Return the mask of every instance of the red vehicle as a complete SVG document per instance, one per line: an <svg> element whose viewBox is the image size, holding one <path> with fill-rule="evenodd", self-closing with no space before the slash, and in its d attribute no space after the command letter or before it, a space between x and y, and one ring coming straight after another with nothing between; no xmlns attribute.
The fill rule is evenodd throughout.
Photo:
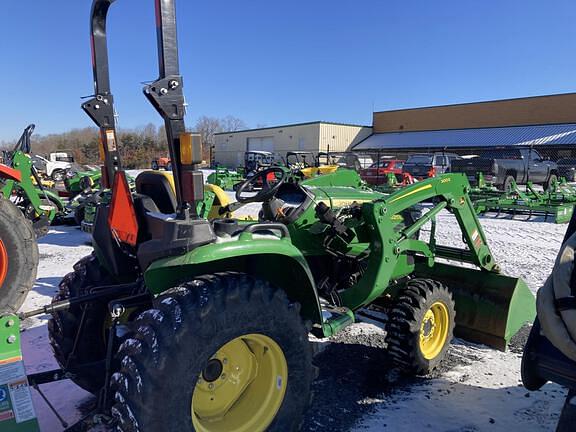
<svg viewBox="0 0 576 432"><path fill-rule="evenodd" d="M395 175L398 181L402 181L402 176L404 161L396 159L382 159L378 162L375 162L367 168L360 170L360 175L363 180L372 185L381 185L387 183L387 175L391 173Z"/></svg>
<svg viewBox="0 0 576 432"><path fill-rule="evenodd" d="M170 171L172 170L172 166L171 161L169 157L161 157L157 159L152 160L151 167L153 170L165 169L164 170Z"/></svg>

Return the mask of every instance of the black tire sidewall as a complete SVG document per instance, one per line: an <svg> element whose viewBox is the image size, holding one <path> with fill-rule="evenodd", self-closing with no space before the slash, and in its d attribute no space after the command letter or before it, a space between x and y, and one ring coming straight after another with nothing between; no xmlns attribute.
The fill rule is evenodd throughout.
<svg viewBox="0 0 576 432"><path fill-rule="evenodd" d="M178 356L174 356L169 360L167 370L174 371L174 377L169 386L174 397L166 404L166 409L173 410L169 418L162 422L168 426L166 430L193 431L191 420L179 421L185 418L186 414L190 415L192 394L198 378L204 367L203 363L208 361L220 348L228 342L243 335L254 333L266 335L275 341L280 347L285 355L288 367L288 381L283 403L276 417L267 430L272 431L284 431L293 430L297 425L293 419L294 407L301 404L301 395L306 394L307 390L300 385L298 377L304 373L306 366L301 363L305 357L291 348L293 340L290 338L298 336L285 327L282 329L274 328L274 317L261 314L248 325L240 331L230 328L231 324L228 320L223 320L222 324L229 325L228 330L218 332L217 337L213 334L204 334L202 339L206 344L182 344L181 355L189 358L204 359L195 363L195 365L189 364L190 368L184 367ZM240 320L245 319L245 314L240 313L235 316Z"/></svg>
<svg viewBox="0 0 576 432"><path fill-rule="evenodd" d="M193 432L191 408L193 390L202 371L211 357L228 342L239 337L250 334L262 334L274 340L282 350L288 366L288 377L284 399L275 418L268 427L267 431L297 431L308 405L312 378L311 351L308 339L308 333L295 305L289 305L284 293L276 291L268 284L244 277L239 291L233 294L234 289L220 291L216 285L208 286L206 292L218 292L203 309L182 309L182 330L173 334L166 319L164 324L156 324L151 327L158 336L157 363L152 362L150 348L146 349L147 354L141 357L123 356L122 365L129 359L137 363L143 378L142 391L131 401L128 395L124 394L122 399L127 399L130 407L143 431L165 430L170 431ZM156 305L170 295L166 294L155 300ZM257 293L246 295L255 285ZM138 318L135 324L141 330ZM135 338L143 339L143 333Z"/></svg>
<svg viewBox="0 0 576 432"><path fill-rule="evenodd" d="M16 206L9 201L0 198L0 237L4 245L8 259L8 268L6 276L0 288L0 313L15 313L23 303L28 292L34 284L36 277L39 254L34 232L31 224Z"/></svg>

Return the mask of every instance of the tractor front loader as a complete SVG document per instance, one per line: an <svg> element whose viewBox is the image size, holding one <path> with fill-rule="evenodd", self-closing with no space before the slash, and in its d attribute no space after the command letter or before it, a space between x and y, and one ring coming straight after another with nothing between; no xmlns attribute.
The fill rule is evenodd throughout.
<svg viewBox="0 0 576 432"><path fill-rule="evenodd" d="M15 147L10 151L5 151L3 156L4 164L4 171L10 170L12 174L17 173L17 175L1 177L0 192L4 198L12 201L32 223L37 237L43 236L48 232L48 228L57 216L63 216L66 210L63 202L57 193L44 187L30 157L31 147L30 138L34 130L35 126L31 124L25 128Z"/></svg>
<svg viewBox="0 0 576 432"><path fill-rule="evenodd" d="M36 385L67 378L98 397L97 416L87 418L107 419L123 431L297 431L309 402L313 370L309 332L328 338L355 321L355 316L372 307L386 311L388 351L395 365L407 373L427 374L442 361L454 332L467 339L503 349L521 324L534 318L534 300L522 280L500 274L468 196L469 184L463 175L446 175L420 182L387 195L367 188L356 173L345 169L298 182L285 167L270 167L245 180L236 191L237 202L226 204L218 187L206 192L202 172L196 168L202 157L199 136L185 132L183 82L179 71L174 0L155 0L160 77L144 88L145 95L164 120L173 174L144 172L136 178L136 193L131 193L120 159L108 70L106 19L113 0L93 0L91 26L95 95L82 106L100 128L104 187L112 187L111 203L97 207L93 233L94 253L82 259L62 281L54 302L37 310L4 317L12 343L0 345L0 361L18 357L18 320L49 312L49 336L60 369L18 379ZM435 241L435 217L444 210L454 214L466 244L461 248L442 246ZM258 223L228 218L231 213L249 203L262 203ZM428 240L420 239L420 230L430 222L433 232ZM435 204L425 213L417 206L426 200ZM24 431L15 420L11 431ZM219 200L208 200L209 191Z"/></svg>

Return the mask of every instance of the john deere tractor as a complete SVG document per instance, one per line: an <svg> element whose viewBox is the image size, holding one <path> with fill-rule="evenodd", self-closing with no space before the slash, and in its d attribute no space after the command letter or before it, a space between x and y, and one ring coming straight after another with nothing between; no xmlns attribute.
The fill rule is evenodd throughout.
<svg viewBox="0 0 576 432"><path fill-rule="evenodd" d="M12 150L3 152L3 161L5 168L11 170L12 176L0 178L0 192L4 198L11 200L33 224L35 233L39 237L47 233L49 225L58 217L63 217L66 211L65 205L56 192L45 187L34 166L30 157L31 149L30 138L35 128L35 124L30 124L24 130L16 145Z"/></svg>
<svg viewBox="0 0 576 432"><path fill-rule="evenodd" d="M309 402L313 372L310 333L322 338L331 336L353 323L357 314L368 307L386 311L387 350L396 367L408 373L426 375L442 362L453 335L502 349L524 322L534 319L534 300L522 280L500 274L468 196L469 184L463 175L447 175L427 180L387 195L367 189L354 171L342 170L298 182L285 167L270 167L245 180L236 192L237 202L214 207L206 198L202 172L196 169L202 155L199 136L185 132L183 82L179 71L174 0L156 0L160 77L143 89L146 97L164 119L173 175L144 172L136 178L136 193L131 193L121 164L108 71L106 17L113 0L93 0L91 21L95 95L82 106L99 127L105 168L102 183L113 190L111 203L98 207L93 232L94 253L82 259L62 281L54 302L35 311L4 317L0 324L11 322L0 341L0 360L18 354L18 319L50 312L49 335L60 369L26 377L32 385L67 378L98 397L98 418L108 415L121 431L297 431ZM453 213L466 245L461 248L442 246L434 240L435 218L441 211ZM247 222L225 217L248 203L261 203L259 222ZM430 239L420 239L420 232L427 223L432 226ZM425 213L416 207L423 201L434 203ZM210 219L207 209L223 217Z"/></svg>

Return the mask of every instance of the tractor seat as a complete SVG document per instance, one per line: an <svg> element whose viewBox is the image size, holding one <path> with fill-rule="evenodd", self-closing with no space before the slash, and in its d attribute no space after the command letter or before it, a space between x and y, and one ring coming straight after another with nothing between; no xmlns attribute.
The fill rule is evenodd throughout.
<svg viewBox="0 0 576 432"><path fill-rule="evenodd" d="M176 212L177 204L176 200L173 176L169 173L157 171L144 171L136 177L136 189L137 193L148 196L156 205L159 211L164 214L172 214Z"/></svg>

